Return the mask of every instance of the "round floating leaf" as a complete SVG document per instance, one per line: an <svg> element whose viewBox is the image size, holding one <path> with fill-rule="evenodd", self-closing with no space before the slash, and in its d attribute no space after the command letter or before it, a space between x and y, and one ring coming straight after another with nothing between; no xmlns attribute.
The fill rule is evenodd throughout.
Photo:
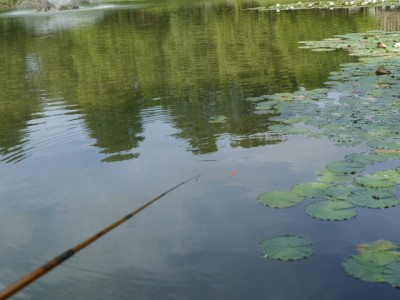
<svg viewBox="0 0 400 300"><path fill-rule="evenodd" d="M312 217L323 220L332 221L338 221L350 219L356 216L358 212L354 208L353 204L345 201L339 200L321 200L323 201L318 201L310 203L305 208L306 213Z"/></svg>
<svg viewBox="0 0 400 300"><path fill-rule="evenodd" d="M364 169L364 165L360 163L356 162L348 161L342 161L338 162L334 162L330 163L325 168L335 173L343 174L347 175L348 174L355 174L363 171Z"/></svg>
<svg viewBox="0 0 400 300"><path fill-rule="evenodd" d="M320 195L324 194L324 191L330 186L326 183L322 182L308 182L310 183L306 183L298 184L292 187L292 192L301 196L306 197L311 197Z"/></svg>
<svg viewBox="0 0 400 300"><path fill-rule="evenodd" d="M325 190L326 195L332 198L339 200L347 200L348 197L353 191L361 189L358 187L356 187L352 185L346 183L344 184L338 184L332 185L328 188Z"/></svg>
<svg viewBox="0 0 400 300"><path fill-rule="evenodd" d="M272 237L262 240L259 244L259 250L262 255L269 258L286 261L291 260L297 260L307 258L313 254L314 252L311 241L304 237L300 236L288 235L278 236Z"/></svg>
<svg viewBox="0 0 400 300"><path fill-rule="evenodd" d="M356 246L357 251L361 253L371 252L384 251L392 250L396 250L398 249L397 245L396 245L389 241L385 240L379 240L375 241L369 242L362 244L360 244Z"/></svg>
<svg viewBox="0 0 400 300"><path fill-rule="evenodd" d="M258 196L258 201L263 204L270 207L277 208L285 208L290 207L297 204L302 201L303 201L304 198L293 192L285 191L274 191L270 192L267 192L262 194Z"/></svg>
<svg viewBox="0 0 400 300"><path fill-rule="evenodd" d="M353 153L348 155L344 158L347 160L360 163L366 165L384 161L387 159L383 156L379 154L371 153L372 154L364 153Z"/></svg>
<svg viewBox="0 0 400 300"><path fill-rule="evenodd" d="M388 282L394 286L399 286L400 280L400 252L398 252L398 246L389 241L381 240L371 242L359 245L356 247L360 254L352 256L343 263L343 266L349 274L359 279L371 282Z"/></svg>
<svg viewBox="0 0 400 300"><path fill-rule="evenodd" d="M275 104L276 106L276 102L272 101L262 101L264 102L259 102L255 107L256 110L270 110Z"/></svg>
<svg viewBox="0 0 400 300"><path fill-rule="evenodd" d="M371 147L381 149L400 150L400 143L390 142L392 141L387 141L380 139L372 139L374 140L367 141L367 145Z"/></svg>
<svg viewBox="0 0 400 300"><path fill-rule="evenodd" d="M365 281L372 282L384 282L385 280L383 276L383 266L375 262L369 260L365 257L361 255L356 255L348 258L343 264L343 266L347 273L354 277Z"/></svg>
<svg viewBox="0 0 400 300"><path fill-rule="evenodd" d="M271 99L278 101L289 101L293 100L293 94L291 93L279 93L272 95Z"/></svg>
<svg viewBox="0 0 400 300"><path fill-rule="evenodd" d="M378 265L383 266L387 265L394 262L398 261L399 255L398 257L398 252L394 251L388 251L385 250L381 251L368 251L361 254L359 254L359 256L365 258L365 259L375 263Z"/></svg>
<svg viewBox="0 0 400 300"><path fill-rule="evenodd" d="M367 187L376 188L388 188L393 187L397 184L399 176L399 174L394 170L388 170L384 171L380 171L372 174L366 174L355 179L356 183ZM396 173L398 174L393 174Z"/></svg>
<svg viewBox="0 0 400 300"><path fill-rule="evenodd" d="M371 189L361 189L357 191L354 191L348 196L346 200L358 206L370 208L386 208L395 206L399 204L400 200L393 195L393 192L383 190Z"/></svg>
<svg viewBox="0 0 400 300"><path fill-rule="evenodd" d="M378 154L388 159L395 159L400 158L400 150L384 149L376 149L375 152L380 153Z"/></svg>
<svg viewBox="0 0 400 300"><path fill-rule="evenodd" d="M399 288L400 286L400 263L399 261L386 265L383 269L383 276L384 280L390 284L394 287Z"/></svg>
<svg viewBox="0 0 400 300"><path fill-rule="evenodd" d="M318 181L319 181L327 183L339 183L352 182L354 179L354 175L344 174L337 173L324 169L326 170L322 170L318 171L318 176L319 174Z"/></svg>

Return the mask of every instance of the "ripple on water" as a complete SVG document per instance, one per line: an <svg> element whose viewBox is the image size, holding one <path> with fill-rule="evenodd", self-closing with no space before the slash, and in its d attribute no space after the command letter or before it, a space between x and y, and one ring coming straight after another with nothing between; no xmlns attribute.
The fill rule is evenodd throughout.
<svg viewBox="0 0 400 300"><path fill-rule="evenodd" d="M41 112L37 112L31 115L31 119L26 124L25 128L20 130L20 143L7 149L3 149L3 154L0 160L6 163L18 163L32 155L41 154L52 151L57 147L63 147L68 144L81 140L84 133L82 124L83 120L80 109L75 103L70 105L61 99L53 99L44 104Z"/></svg>

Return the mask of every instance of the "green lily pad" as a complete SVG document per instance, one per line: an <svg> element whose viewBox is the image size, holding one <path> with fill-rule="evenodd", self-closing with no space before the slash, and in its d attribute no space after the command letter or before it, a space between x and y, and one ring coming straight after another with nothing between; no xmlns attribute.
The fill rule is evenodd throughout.
<svg viewBox="0 0 400 300"><path fill-rule="evenodd" d="M343 183L345 184L335 184L330 186L330 187L325 190L325 194L330 197L337 200L347 200L348 196L354 191L356 191L360 189L360 188L347 183Z"/></svg>
<svg viewBox="0 0 400 300"><path fill-rule="evenodd" d="M400 158L400 150L396 149L376 149L375 152L376 152L380 155L388 159L396 159Z"/></svg>
<svg viewBox="0 0 400 300"><path fill-rule="evenodd" d="M293 192L285 191L273 191L271 192L267 192L262 194L258 196L258 201L263 204L270 207L277 208L285 208L290 207L297 204L301 202L304 198Z"/></svg>
<svg viewBox="0 0 400 300"><path fill-rule="evenodd" d="M369 189L359 189L361 190L351 192L349 196L348 196L346 200L358 206L370 208L386 208L395 206L399 204L400 200L394 196L393 191L390 192L385 190Z"/></svg>
<svg viewBox="0 0 400 300"><path fill-rule="evenodd" d="M298 260L307 258L311 256L314 252L311 241L305 237L292 235L284 235L282 236L276 236L265 239L260 242L258 248L260 253L264 256L272 259L288 261L291 260Z"/></svg>
<svg viewBox="0 0 400 300"><path fill-rule="evenodd" d="M292 192L299 195L299 196L306 197L311 197L320 195L324 194L325 190L329 187L329 184L322 182L308 182L310 183L306 183L298 184L292 187Z"/></svg>
<svg viewBox="0 0 400 300"><path fill-rule="evenodd" d="M351 175L362 172L364 169L364 165L358 162L346 161L341 161L337 162L334 162L330 163L325 167L330 171L337 173L347 175L347 174Z"/></svg>
<svg viewBox="0 0 400 300"><path fill-rule="evenodd" d="M361 253L371 252L384 251L393 250L397 250L398 246L394 244L390 241L384 240L378 240L376 241L369 242L362 244L360 244L356 246L357 251Z"/></svg>
<svg viewBox="0 0 400 300"><path fill-rule="evenodd" d="M347 259L343 264L344 268L348 274L358 279L370 282L384 282L385 280L383 276L383 270L384 266L378 264L378 263L369 260L361 255L355 255Z"/></svg>
<svg viewBox="0 0 400 300"><path fill-rule="evenodd" d="M325 169L317 172L319 176L317 180L321 182L330 183L340 183L351 182L353 181L355 177L354 175L337 173Z"/></svg>
<svg viewBox="0 0 400 300"><path fill-rule="evenodd" d="M356 183L367 187L376 188L388 188L393 187L398 183L400 174L398 173L394 170L386 170L384 171L380 171L375 173L363 175L355 179Z"/></svg>
<svg viewBox="0 0 400 300"><path fill-rule="evenodd" d="M400 261L397 261L387 265L383 268L383 276L384 280L390 284L394 287L399 288L400 286Z"/></svg>
<svg viewBox="0 0 400 300"><path fill-rule="evenodd" d="M356 248L360 253L352 256L345 260L343 266L347 273L361 280L372 282L387 282L395 287L399 287L400 279L400 252L398 252L398 246L389 241L381 240L371 242L359 245Z"/></svg>
<svg viewBox="0 0 400 300"><path fill-rule="evenodd" d="M385 161L386 159L385 157L379 154L373 153L354 153L346 156L345 159L351 161L360 163L366 165L373 164L373 163Z"/></svg>
<svg viewBox="0 0 400 300"><path fill-rule="evenodd" d="M270 101L262 101L264 102L259 102L255 107L256 110L270 110L275 104L276 106L276 102Z"/></svg>
<svg viewBox="0 0 400 300"><path fill-rule="evenodd" d="M336 221L347 220L353 218L357 215L357 211L354 208L353 204L345 201L339 200L322 200L320 201L316 201L309 204L305 207L306 213L312 217L323 220L332 221Z"/></svg>

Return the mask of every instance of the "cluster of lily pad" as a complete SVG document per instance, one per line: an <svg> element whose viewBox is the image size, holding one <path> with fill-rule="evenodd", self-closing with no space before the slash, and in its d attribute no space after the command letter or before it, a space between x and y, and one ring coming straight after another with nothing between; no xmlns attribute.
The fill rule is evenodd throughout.
<svg viewBox="0 0 400 300"><path fill-rule="evenodd" d="M400 246L396 245L389 241L379 240L359 245L357 247L358 254L352 256L346 259L343 265L344 269L351 275L358 279L370 282L374 282L381 283L385 282L390 284L394 287L400 288Z"/></svg>
<svg viewBox="0 0 400 300"><path fill-rule="evenodd" d="M331 1L326 1L304 2L299 2L283 4L278 3L270 6L262 7L256 7L247 9L247 10L270 11L274 11L279 12L282 10L298 10L321 9L328 9L330 10L342 8L351 8L374 7L396 7L399 5L398 1L386 0L343 0Z"/></svg>
<svg viewBox="0 0 400 300"><path fill-rule="evenodd" d="M390 169L369 173L363 173L365 166L385 161L387 158L380 154L374 153L356 153L346 156L344 161L333 162L328 164L325 169L319 171L317 181L294 185L290 191L274 191L262 193L257 200L264 205L274 208L288 208L308 199L313 201L305 206L305 211L308 215L317 219L331 221L338 221L351 219L357 215L356 207L371 208L387 208L396 206L400 203L400 199L396 196L397 190L397 185L400 184L400 169Z"/></svg>
<svg viewBox="0 0 400 300"><path fill-rule="evenodd" d="M303 90L292 93L281 93L273 95L266 95L246 99L255 103L255 110L264 112L268 115L280 114L279 124L272 126L271 130L283 134L301 134L309 137L330 139L339 146L349 146L364 144L370 148L366 152L347 155L344 160L327 164L326 168L317 172L318 176L316 181L294 185L289 191L268 191L258 196L258 201L264 205L274 208L287 208L305 201L310 201L304 206L305 213L314 218L327 221L340 221L354 218L358 213L357 208L380 209L394 207L400 203L398 188L400 184L400 121L399 83L400 75L400 32L373 31L362 34L356 33L343 35L321 41L302 41L303 47L316 51L348 51L349 55L359 56L359 62L344 64L339 72L332 72L325 88L311 91ZM377 241L358 246L359 253L348 258L343 264L344 269L351 275L362 280L373 282L387 282L396 287L400 287L400 255L399 246L387 241ZM288 235L267 238L259 243L259 250L262 255L273 259L292 260L307 258L313 253L312 244L306 237ZM390 70L380 76L379 68Z"/></svg>

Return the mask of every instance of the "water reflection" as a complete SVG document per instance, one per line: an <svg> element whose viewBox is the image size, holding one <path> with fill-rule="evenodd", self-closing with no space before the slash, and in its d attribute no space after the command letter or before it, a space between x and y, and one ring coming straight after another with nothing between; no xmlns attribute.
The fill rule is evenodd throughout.
<svg viewBox="0 0 400 300"><path fill-rule="evenodd" d="M329 142L277 135L268 129L280 119L278 111L254 112L255 103L247 98L273 93L321 87L331 71L336 70L340 63L351 60L345 52L317 53L298 48L297 41L331 37L335 34L373 29L377 23L374 17L363 11L351 16L346 12L293 12L276 14L241 11L240 2L215 1L193 5L186 0L177 4L131 9L127 8L78 13L64 26L63 20L48 31L47 17L56 22L56 14L27 20L22 16L2 16L0 20L0 83L0 176L0 238L3 242L0 248L1 286L7 284L38 265L91 235L152 197L184 179L202 173L201 181L187 186L95 245L23 292L19 298L32 299L156 299L235 299L271 297L275 299L317 299L345 299L348 291L368 290L366 299L378 298L380 287L350 285L340 266L339 260L350 252L351 244L374 237L384 228L388 239L395 240L394 225L398 219L393 211L385 211L377 218L382 227L368 225L362 216L349 222L359 222L357 231L343 225L318 223L304 214L301 207L281 211L260 209L255 197L266 190L291 188L292 184L315 180L315 170L360 148L337 148ZM262 261L256 250L257 242L265 236L290 232L299 233L304 229L323 251L310 261L283 265ZM385 297L393 296L395 292L385 287Z"/></svg>
<svg viewBox="0 0 400 300"><path fill-rule="evenodd" d="M188 10L179 9L172 14L142 8L113 10L106 9L81 12L56 13L38 17L10 16L1 18L2 29L0 33L6 42L0 54L11 65L2 67L2 109L8 115L1 119L3 132L4 137L0 143L6 158L12 153L21 150L22 143L29 143L29 122L43 112L47 100L40 95L44 91L59 94L66 107L78 106L82 117L82 126L96 142L92 144L106 155L104 162L137 157L139 144L143 139L141 109L158 105L172 116L170 120L181 131L175 137L186 139L194 153L205 153L217 151L218 137L227 133L232 136L232 146L253 147L280 141L278 137L262 139L271 123L268 116L253 115L253 104L244 101L249 96L295 90L301 85L311 89L322 84L330 71L338 68L338 63L348 60L346 53L327 54L305 51L297 48L297 40L329 36L339 32L336 27L320 26L324 32L298 25L316 22L342 25L346 31L354 31L374 20L363 14L358 18L348 18L344 12L320 16L307 11L294 14L259 14L234 10L216 5L211 9L192 8ZM8 107L16 114L26 111L25 115L16 122L4 109ZM211 124L210 120L218 116L226 116L226 123ZM13 98L12 109L3 102ZM15 132L14 142L10 143L12 132ZM11 25L15 34L9 35ZM5 73L5 69L11 69L13 73ZM286 32L289 27L298 30ZM91 22L91 26L81 22Z"/></svg>

